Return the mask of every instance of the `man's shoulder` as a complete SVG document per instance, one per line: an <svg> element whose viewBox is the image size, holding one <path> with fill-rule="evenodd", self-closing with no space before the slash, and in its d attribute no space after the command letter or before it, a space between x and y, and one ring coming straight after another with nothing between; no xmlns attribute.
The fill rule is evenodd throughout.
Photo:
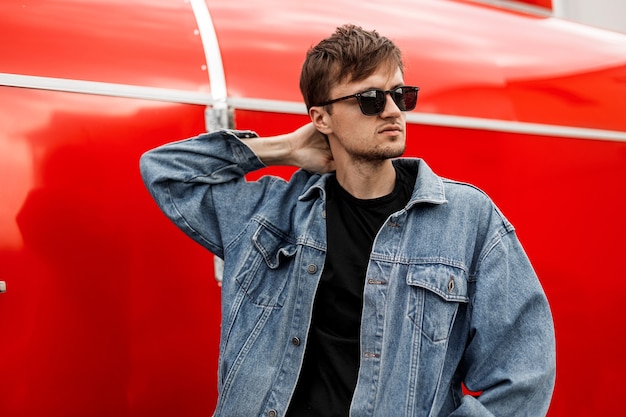
<svg viewBox="0 0 626 417"><path fill-rule="evenodd" d="M439 193L443 193L443 199L447 201L459 199L466 201L474 201L481 204L492 204L491 198L481 189L475 185L467 182L452 179L438 175L428 164L424 159L406 157L395 160L395 164L406 172L411 172L420 177L415 187L424 187L423 193Z"/></svg>
<svg viewBox="0 0 626 417"><path fill-rule="evenodd" d="M466 182L443 177L440 177L445 189L447 197L452 198L452 197L457 198L469 199L478 202L491 204L492 200L488 194L476 185Z"/></svg>
<svg viewBox="0 0 626 417"><path fill-rule="evenodd" d="M478 219L489 219L492 224L500 226L509 231L514 229L512 225L493 200L487 193L477 186L470 183L444 178L442 180L449 206L456 210L465 212L467 216L472 216Z"/></svg>

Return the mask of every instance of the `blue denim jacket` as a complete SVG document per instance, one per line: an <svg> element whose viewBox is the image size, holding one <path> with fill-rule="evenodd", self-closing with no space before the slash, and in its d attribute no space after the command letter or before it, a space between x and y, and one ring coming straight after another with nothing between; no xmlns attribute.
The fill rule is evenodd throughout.
<svg viewBox="0 0 626 417"><path fill-rule="evenodd" d="M405 208L391 216L376 236L367 270L362 317L360 370L350 412L351 417L378 416L543 416L547 412L555 379L555 342L551 314L544 292L511 226L486 195L472 186L440 178L421 160L404 158L396 162L409 165L419 172L412 197ZM146 153L141 160L142 175L150 192L164 213L184 232L223 260L222 315L218 384L219 394L215 417L284 416L295 387L304 354L315 292L324 265L326 245L325 186L330 174L320 175L300 170L288 181L269 175L250 183L243 176L265 166L241 139L252 136L253 132L221 131L169 144ZM463 395L462 382L472 391L481 391L481 396Z"/></svg>

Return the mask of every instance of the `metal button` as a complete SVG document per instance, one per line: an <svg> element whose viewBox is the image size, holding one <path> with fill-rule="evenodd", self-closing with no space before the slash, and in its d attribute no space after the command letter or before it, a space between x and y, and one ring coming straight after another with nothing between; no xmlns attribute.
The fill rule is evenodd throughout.
<svg viewBox="0 0 626 417"><path fill-rule="evenodd" d="M277 411L273 409L268 411L268 417L277 417L278 415Z"/></svg>
<svg viewBox="0 0 626 417"><path fill-rule="evenodd" d="M291 341L294 346L300 346L301 342L299 338L297 337L293 337Z"/></svg>
<svg viewBox="0 0 626 417"><path fill-rule="evenodd" d="M309 264L307 267L307 272L311 274L313 274L317 272L317 266L313 264Z"/></svg>
<svg viewBox="0 0 626 417"><path fill-rule="evenodd" d="M450 293L452 293L454 291L455 287L455 283L454 276L450 276L450 278L447 286L449 294Z"/></svg>

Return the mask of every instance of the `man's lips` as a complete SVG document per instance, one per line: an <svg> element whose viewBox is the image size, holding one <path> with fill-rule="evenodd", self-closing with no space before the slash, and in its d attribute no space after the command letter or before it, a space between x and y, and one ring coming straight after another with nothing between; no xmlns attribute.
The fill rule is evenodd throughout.
<svg viewBox="0 0 626 417"><path fill-rule="evenodd" d="M404 131L403 130L400 126L392 125L388 125L386 126L385 126L379 130L379 133L401 133Z"/></svg>

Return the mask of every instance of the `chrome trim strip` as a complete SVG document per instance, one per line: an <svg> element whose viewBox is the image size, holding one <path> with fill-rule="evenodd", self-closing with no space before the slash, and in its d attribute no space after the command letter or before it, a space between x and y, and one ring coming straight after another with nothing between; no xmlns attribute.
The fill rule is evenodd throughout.
<svg viewBox="0 0 626 417"><path fill-rule="evenodd" d="M0 73L0 85L12 87L19 87L66 92L91 94L118 97L141 99L189 104L211 105L214 101L210 93L203 92L197 92L153 87L149 87L101 82L24 75Z"/></svg>
<svg viewBox="0 0 626 417"><path fill-rule="evenodd" d="M448 127L505 132L510 133L569 138L579 139L602 140L626 142L626 132L557 125L553 125L523 122L501 120L460 116L455 116L425 113L407 113L407 122L412 123Z"/></svg>
<svg viewBox="0 0 626 417"><path fill-rule="evenodd" d="M220 49L212 19L208 8L204 0L189 0L193 10L204 49L212 95L215 103L225 103L227 96L227 90L223 66Z"/></svg>
<svg viewBox="0 0 626 417"><path fill-rule="evenodd" d="M550 17L554 15L551 9L540 6L535 6L533 5L510 0L470 0L470 1L481 4L487 5L498 8L519 12L526 13L542 17ZM552 2L554 6L554 0Z"/></svg>
<svg viewBox="0 0 626 417"><path fill-rule="evenodd" d="M204 0L190 0L193 11L195 16L202 42L206 60L213 103L212 107L205 109L205 126L208 131L232 127L230 122L227 89L220 48L218 43L217 36L209 10ZM223 260L214 255L214 276L217 283L221 286L223 272Z"/></svg>
<svg viewBox="0 0 626 417"><path fill-rule="evenodd" d="M242 110L263 111L292 114L300 114L304 115L308 114L305 104L304 103L296 102L251 98L231 97L228 101L230 106L236 109Z"/></svg>
<svg viewBox="0 0 626 417"><path fill-rule="evenodd" d="M109 96L211 106L217 104L212 96L208 93L98 82L0 73L0 86L18 87ZM520 122L414 112L408 112L407 123L421 124L446 127L473 129L569 138L626 142L626 132L553 125ZM234 97L226 100L226 105L234 109L306 115L306 107L300 102Z"/></svg>
<svg viewBox="0 0 626 417"><path fill-rule="evenodd" d="M523 134L581 139L626 142L626 132L555 125L511 121L481 118L435 114L431 113L408 112L406 121L409 123L458 128L484 130ZM257 99L239 98L229 98L229 104L235 109L307 115L305 104L295 102Z"/></svg>

